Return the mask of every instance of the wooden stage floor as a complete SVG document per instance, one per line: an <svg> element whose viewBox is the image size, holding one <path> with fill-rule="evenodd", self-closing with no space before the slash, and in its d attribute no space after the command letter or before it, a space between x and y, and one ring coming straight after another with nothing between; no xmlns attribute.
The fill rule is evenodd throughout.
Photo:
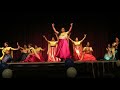
<svg viewBox="0 0 120 90"><path fill-rule="evenodd" d="M31 78L35 79L52 78L68 78L66 72L68 68L65 66L65 62L51 62L53 63L47 62L24 62L20 63L22 62L19 62L15 63L9 63L8 62L9 68L13 70L13 78ZM75 78L79 79L82 78L120 78L120 67L117 66L117 61L104 61L88 62L76 62L78 61L74 62L74 67L76 68L77 72L77 76Z"/></svg>

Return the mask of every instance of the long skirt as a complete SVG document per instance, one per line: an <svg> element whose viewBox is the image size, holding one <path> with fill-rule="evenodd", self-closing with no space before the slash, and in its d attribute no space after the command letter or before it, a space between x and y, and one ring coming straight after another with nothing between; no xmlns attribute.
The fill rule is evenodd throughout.
<svg viewBox="0 0 120 90"><path fill-rule="evenodd" d="M58 43L57 52L56 50L56 55L55 56L61 59L67 60L65 59L70 58L71 58L70 49L69 48L69 44L67 39L59 39Z"/></svg>
<svg viewBox="0 0 120 90"><path fill-rule="evenodd" d="M95 57L91 54L84 54L83 59L80 61L97 61Z"/></svg>
<svg viewBox="0 0 120 90"><path fill-rule="evenodd" d="M50 47L48 50L48 62L60 62L60 58L58 58L55 56L56 52L56 48L57 50L56 46L54 47Z"/></svg>
<svg viewBox="0 0 120 90"><path fill-rule="evenodd" d="M82 54L82 48L79 46L73 46L73 54L75 61L81 60Z"/></svg>

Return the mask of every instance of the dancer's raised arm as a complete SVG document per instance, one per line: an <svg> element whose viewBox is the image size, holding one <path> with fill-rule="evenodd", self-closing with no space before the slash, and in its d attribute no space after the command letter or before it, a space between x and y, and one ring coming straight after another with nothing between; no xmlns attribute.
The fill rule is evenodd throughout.
<svg viewBox="0 0 120 90"><path fill-rule="evenodd" d="M69 37L69 40L73 43L75 42Z"/></svg>
<svg viewBox="0 0 120 90"><path fill-rule="evenodd" d="M72 29L73 25L73 22L72 24L71 22L70 27L68 31L68 33L70 33Z"/></svg>
<svg viewBox="0 0 120 90"><path fill-rule="evenodd" d="M54 24L53 22L52 27L53 29L56 34L59 34L59 32L55 29Z"/></svg>
<svg viewBox="0 0 120 90"><path fill-rule="evenodd" d="M11 50L19 50L20 48L20 46L18 42L17 43L18 48L12 48L11 46Z"/></svg>
<svg viewBox="0 0 120 90"><path fill-rule="evenodd" d="M57 39L58 42L59 38L57 34L55 32L55 35Z"/></svg>
<svg viewBox="0 0 120 90"><path fill-rule="evenodd" d="M48 43L49 41L44 34L43 37Z"/></svg>
<svg viewBox="0 0 120 90"><path fill-rule="evenodd" d="M84 34L84 38L81 40L79 41L83 42L85 39L87 34Z"/></svg>
<svg viewBox="0 0 120 90"><path fill-rule="evenodd" d="M0 50L4 49L2 48L4 47L0 47Z"/></svg>

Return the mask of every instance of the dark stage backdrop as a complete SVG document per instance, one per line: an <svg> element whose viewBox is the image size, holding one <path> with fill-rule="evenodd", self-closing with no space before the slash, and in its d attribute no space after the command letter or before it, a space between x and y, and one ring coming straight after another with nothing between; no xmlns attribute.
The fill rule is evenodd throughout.
<svg viewBox="0 0 120 90"><path fill-rule="evenodd" d="M52 36L56 37L55 36L51 26L52 23L55 23L55 27L59 32L62 27L65 27L66 30L68 30L71 22L73 22L74 23L73 28L71 34L71 38L74 39L76 38L74 37L79 37L79 39L82 39L85 33L86 35L87 33L87 38L84 40L83 45L84 46L85 46L87 41L89 41L94 50L94 52L93 54L99 59L103 57L106 51L105 50L106 47L108 43L112 43L113 42L115 37L118 36L119 36L119 32L116 30L119 30L120 18L120 14L117 12L82 12L78 11L72 12L52 12L45 11L47 12L40 11L32 12L34 11L28 12L0 12L1 17L0 18L0 47L2 47L4 42L6 41L9 42L12 47L17 47L16 42L19 42L20 45L27 44L29 43L36 44L41 47L44 48L46 48L46 51L42 53L47 60L47 53L46 55L47 49L47 42L43 39L42 35L44 35L50 40ZM15 51L14 54L14 58L20 57L19 56L20 52L19 51ZM70 41L70 46L71 52L72 54L72 44Z"/></svg>

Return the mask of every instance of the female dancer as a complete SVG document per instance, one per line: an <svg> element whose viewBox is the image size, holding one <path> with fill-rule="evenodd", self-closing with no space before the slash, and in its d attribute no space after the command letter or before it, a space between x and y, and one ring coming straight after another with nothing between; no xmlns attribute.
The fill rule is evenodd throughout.
<svg viewBox="0 0 120 90"><path fill-rule="evenodd" d="M69 38L70 40L73 44L73 55L76 61L77 60L81 60L82 53L83 49L82 47L82 43L86 37L86 34L84 34L84 38L83 39L79 41L77 36L74 42L71 38Z"/></svg>
<svg viewBox="0 0 120 90"><path fill-rule="evenodd" d="M46 50L42 48L37 46L36 44L35 46L35 50L38 55L39 55L40 59L42 62L45 61L42 55L42 51L44 51Z"/></svg>
<svg viewBox="0 0 120 90"><path fill-rule="evenodd" d="M58 34L59 34L58 47L57 46L56 57L57 57L61 59L61 61L68 59L66 58L71 58L71 56L69 46L68 35L71 31L72 29L73 23L69 24L71 25L69 31L66 32L64 28L61 29L61 33L56 30L54 26L54 24L52 24L52 27L55 33Z"/></svg>
<svg viewBox="0 0 120 90"><path fill-rule="evenodd" d="M4 45L4 47L0 48L2 50L2 54L3 54L1 58L0 59L3 61L1 62L8 63L6 62L11 62L13 58L13 52L11 51L15 50L19 50L19 48L20 48L17 44L18 48L14 48L10 47L8 42L5 42Z"/></svg>
<svg viewBox="0 0 120 90"><path fill-rule="evenodd" d="M25 60L22 62L43 62L43 60L41 60L41 58L39 54L37 53L35 49L32 45L33 44L28 44L28 48L29 48L28 52L29 54Z"/></svg>
<svg viewBox="0 0 120 90"><path fill-rule="evenodd" d="M60 59L55 56L58 42L57 40L56 42L53 36L51 41L49 41L43 34L44 39L48 42L48 52L47 50L48 58L48 62L60 62Z"/></svg>
<svg viewBox="0 0 120 90"><path fill-rule="evenodd" d="M104 55L104 59L107 60L111 60L113 56L112 54L112 50L110 44L108 44L108 47L106 49L107 53Z"/></svg>
<svg viewBox="0 0 120 90"><path fill-rule="evenodd" d="M119 43L119 38L117 36L115 39L116 48L118 48L118 46L120 42Z"/></svg>
<svg viewBox="0 0 120 90"><path fill-rule="evenodd" d="M112 48L111 49L113 57L112 59L114 60L118 60L116 58L117 49L116 51L116 43L114 43L116 42L112 43Z"/></svg>
<svg viewBox="0 0 120 90"><path fill-rule="evenodd" d="M17 61L21 61L25 60L28 55L28 49L26 44L25 43L23 47L20 47L21 54Z"/></svg>
<svg viewBox="0 0 120 90"><path fill-rule="evenodd" d="M82 57L80 61L96 61L96 59L92 54L93 50L91 46L90 48L90 43L88 41L86 47L83 48L83 53Z"/></svg>
<svg viewBox="0 0 120 90"><path fill-rule="evenodd" d="M115 39L115 42L114 42L116 46L115 49L116 50L115 57L117 61L119 58L119 54L118 50L119 52L118 46L119 48L119 42L120 44L119 39L117 36Z"/></svg>

